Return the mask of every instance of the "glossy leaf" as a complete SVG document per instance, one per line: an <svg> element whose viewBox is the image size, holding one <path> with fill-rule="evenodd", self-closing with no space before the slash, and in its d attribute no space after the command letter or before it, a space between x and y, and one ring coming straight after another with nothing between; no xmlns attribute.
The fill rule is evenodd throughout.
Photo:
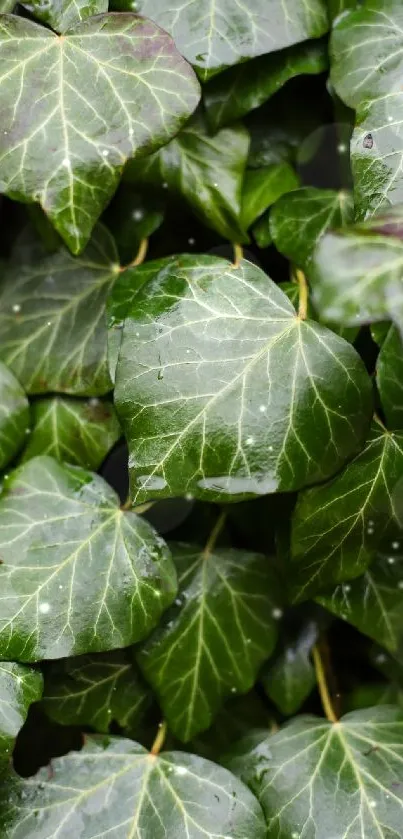
<svg viewBox="0 0 403 839"><path fill-rule="evenodd" d="M40 21L55 31L63 33L91 16L107 12L108 10L108 4L107 0L48 0L48 3L43 0L31 0L24 3L24 8Z"/></svg>
<svg viewBox="0 0 403 839"><path fill-rule="evenodd" d="M389 429L403 429L403 345L401 335L395 327L391 327L381 347L377 362L376 379L384 413Z"/></svg>
<svg viewBox="0 0 403 839"><path fill-rule="evenodd" d="M50 455L59 461L63 461L95 470L99 467L112 447L121 436L120 426L112 403L94 398L87 401L69 398L52 397L34 402L32 406L33 428L21 458L24 462L38 455Z"/></svg>
<svg viewBox="0 0 403 839"><path fill-rule="evenodd" d="M229 765L252 789L263 807L270 836L288 839L302 835L319 839L343 839L387 839L400 833L403 814L403 790L398 782L403 754L403 712L396 707L379 707L347 714L336 725L318 717L302 716L290 722L276 734L263 740L251 749L229 761Z"/></svg>
<svg viewBox="0 0 403 839"><path fill-rule="evenodd" d="M262 675L262 682L268 696L275 704L282 713L288 716L296 713L315 687L316 681L315 671L311 659L312 648L318 639L318 627L314 621L308 621L296 634L283 638L283 643L278 654L264 668Z"/></svg>
<svg viewBox="0 0 403 839"><path fill-rule="evenodd" d="M123 730L133 732L137 730L150 703L150 692L144 684L131 659L130 652L119 651L66 659L51 665L50 670L46 671L43 705L48 716L62 725L72 725L89 726L99 732L108 732L110 724L114 722L119 724Z"/></svg>
<svg viewBox="0 0 403 839"><path fill-rule="evenodd" d="M371 385L361 361L353 349L327 329L311 321L300 321L287 297L260 269L244 260L238 268L215 256L183 256L154 263L155 277L141 288L125 323L116 376L115 404L129 444L132 497L138 503L153 498L183 495L189 492L200 498L233 500L283 490L293 490L329 477L360 447L366 434L371 410Z"/></svg>
<svg viewBox="0 0 403 839"><path fill-rule="evenodd" d="M49 30L21 17L11 16L2 19L0 27L0 109L3 129L0 135L0 190L18 200L39 202L73 253L79 253L88 241L94 224L115 190L124 164L128 157L153 151L172 137L196 107L199 97L199 88L192 71L178 53L172 40L151 22L129 14L99 15L84 21L61 39Z"/></svg>
<svg viewBox="0 0 403 839"><path fill-rule="evenodd" d="M16 738L26 719L30 705L41 698L43 687L43 680L41 671L12 662L0 662L0 771L2 772L10 762L12 749Z"/></svg>
<svg viewBox="0 0 403 839"><path fill-rule="evenodd" d="M171 731L182 741L188 741L197 733L209 727L225 698L237 692L245 693L254 685L260 665L272 652L276 643L278 618L281 614L278 582L269 559L259 554L231 549L217 549L201 552L189 545L171 545L179 580L179 597L162 622L141 648L137 658L145 676L155 691Z"/></svg>
<svg viewBox="0 0 403 839"><path fill-rule="evenodd" d="M148 183L159 186L168 187L176 194L184 198L201 221L218 232L221 236L232 241L247 242L248 237L240 221L243 177L246 165L249 146L249 137L244 127L239 124L220 131L214 136L210 136L203 115L198 112L173 141L151 156L128 165L126 169L126 178L135 183Z"/></svg>
<svg viewBox="0 0 403 839"><path fill-rule="evenodd" d="M403 454L403 435L399 433L390 434L374 423L364 450L335 477L326 484L307 490L300 494L293 517L291 538L292 586L297 599L303 599L332 583L345 581L360 575L364 571L379 549L392 550L392 546L400 536L402 521L399 500L402 486Z"/></svg>
<svg viewBox="0 0 403 839"><path fill-rule="evenodd" d="M4 364L0 362L0 469L4 467L14 457L25 442L27 432L29 432L30 418L29 403L21 386L13 374Z"/></svg>
<svg viewBox="0 0 403 839"><path fill-rule="evenodd" d="M80 839L86 839L109 834L119 839L167 839L167 828L171 837L191 839L219 839L231 836L265 839L265 824L260 806L248 789L226 769L195 755L178 752L166 752L154 757L137 743L122 738L99 736L86 737L86 744L82 750L52 761L52 778L44 768L33 778L26 779L10 778L1 789L1 820L5 839L13 835L17 839L38 839L38 828L45 837L57 835L59 839L71 839L79 830Z"/></svg>
<svg viewBox="0 0 403 839"><path fill-rule="evenodd" d="M101 651L127 646L146 636L158 622L162 612L174 599L176 591L175 571L166 545L149 524L134 513L124 513L119 509L117 495L101 477L77 467L63 466L52 458L44 456L33 459L14 472L7 480L0 501L0 608L0 657L28 661Z"/></svg>
<svg viewBox="0 0 403 839"><path fill-rule="evenodd" d="M342 227L353 220L353 202L349 193L318 189L311 187L304 187L281 197L272 209L270 216L270 232L277 249L293 262L302 268L306 268L311 258L316 245L325 232L329 229Z"/></svg>
<svg viewBox="0 0 403 839"><path fill-rule="evenodd" d="M59 392L78 395L97 396L108 392L112 386L107 363L107 334L105 310L105 301L117 275L118 259L114 242L104 227L98 226L91 241L81 256L74 258L63 246L55 253L49 254L31 232L26 232L17 242L11 259L4 271L0 292L0 355L17 376L27 391L32 394Z"/></svg>
<svg viewBox="0 0 403 839"><path fill-rule="evenodd" d="M286 50L267 54L241 64L214 78L204 87L203 98L206 108L209 125L214 132L240 118L252 110L260 106L281 88L290 79L301 74L316 74L326 71L328 64L327 50L324 41L313 41L299 44Z"/></svg>
<svg viewBox="0 0 403 839"><path fill-rule="evenodd" d="M296 189L299 185L299 179L292 167L285 162L275 165L259 169L250 169L246 171L243 185L241 219L244 229L248 229L256 219L260 217L267 208L273 204L284 194Z"/></svg>

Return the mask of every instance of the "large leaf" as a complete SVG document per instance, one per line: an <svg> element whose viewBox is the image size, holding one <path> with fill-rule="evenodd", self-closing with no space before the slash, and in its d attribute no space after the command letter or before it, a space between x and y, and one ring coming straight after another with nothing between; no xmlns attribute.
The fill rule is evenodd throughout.
<svg viewBox="0 0 403 839"><path fill-rule="evenodd" d="M85 246L95 222L115 190L126 158L150 152L170 139L196 107L199 97L199 89L192 70L180 56L170 38L151 22L129 14L113 15L103 14L86 20L60 38L48 29L20 17L12 16L2 18L0 28L0 111L2 115L2 130L0 136L0 189L14 199L39 202L72 251L76 254Z"/></svg>
<svg viewBox="0 0 403 839"><path fill-rule="evenodd" d="M116 737L92 736L87 738L83 750L52 761L52 777L45 768L35 777L23 780L14 775L1 787L0 817L4 839L38 839L38 829L43 836L71 839L79 833L80 839L92 839L96 836L112 836L116 839L225 839L231 836L248 839L265 839L265 823L260 806L248 789L226 769L195 755L178 752L165 752L158 756L152 755L136 742Z"/></svg>
<svg viewBox="0 0 403 839"><path fill-rule="evenodd" d="M13 748L15 740L26 719L30 705L41 698L43 687L43 679L40 671L12 662L0 662L0 770L1 772L10 761L10 754Z"/></svg>
<svg viewBox="0 0 403 839"><path fill-rule="evenodd" d="M254 684L260 665L272 653L277 637L277 621L280 614L278 584L269 559L263 555L232 549L217 549L201 552L191 546L178 544L171 547L179 578L179 597L175 604L167 613L166 618L146 641L136 657L145 675L157 694L169 727L180 740L187 741L199 732L209 727L225 698L236 692L246 693Z"/></svg>
<svg viewBox="0 0 403 839"><path fill-rule="evenodd" d="M212 130L216 131L261 105L274 94L290 79L301 74L316 74L325 71L328 65L327 49L323 41L314 41L306 43L302 43L290 48L258 57L251 62L245 62L212 79L204 88L203 97L207 112L207 118Z"/></svg>
<svg viewBox="0 0 403 839"><path fill-rule="evenodd" d="M26 434L29 430L30 418L29 403L21 386L15 377L5 365L0 362L0 470L12 459L22 446L26 438Z"/></svg>
<svg viewBox="0 0 403 839"><path fill-rule="evenodd" d="M63 246L55 253L49 254L34 235L28 232L18 239L11 259L3 273L3 280L0 286L0 356L11 368L29 393L63 392L78 395L98 396L112 389L107 362L107 337L105 301L118 272L118 259L114 242L104 227L98 226L91 241L81 256L74 258Z"/></svg>
<svg viewBox="0 0 403 839"><path fill-rule="evenodd" d="M33 426L27 445L22 455L22 461L26 461L38 455L49 455L59 460L97 470L109 451L121 436L120 426L112 403L108 401L101 401L95 398L86 401L70 398L54 397L35 401L32 406Z"/></svg>
<svg viewBox="0 0 403 839"><path fill-rule="evenodd" d="M134 513L125 513L119 509L117 495L101 477L77 467L63 466L50 457L42 456L29 461L13 473L6 482L0 501L0 650L0 657L28 661L108 650L129 645L147 635L158 622L162 612L172 602L176 592L176 575L166 545L149 524Z"/></svg>
<svg viewBox="0 0 403 839"><path fill-rule="evenodd" d="M266 693L284 715L292 715L296 713L312 691L316 683L315 671L311 659L312 648L318 639L318 626L314 620L309 620L297 632L284 634L279 652L264 668L261 677Z"/></svg>
<svg viewBox="0 0 403 839"><path fill-rule="evenodd" d="M392 429L403 429L403 345L401 335L395 327L391 327L381 347L377 362L376 379L381 400L388 426Z"/></svg>
<svg viewBox="0 0 403 839"><path fill-rule="evenodd" d="M389 839L400 837L403 815L403 790L400 782L403 753L403 712L398 708L381 706L347 714L335 725L317 717L304 716L291 721L276 734L266 738L249 750L229 760L229 765L254 791L263 807L269 830L269 835L281 839L295 839L299 837L321 839Z"/></svg>
<svg viewBox="0 0 403 839"><path fill-rule="evenodd" d="M400 137L402 122L403 93L401 82L403 67L403 8L400 0L367 0L361 8L341 16L334 29L332 41L332 81L339 95L347 105L357 110L356 127L352 140L352 162L355 185L356 208L359 217L374 213L382 204L396 204L403 201L402 155Z"/></svg>
<svg viewBox="0 0 403 839"><path fill-rule="evenodd" d="M179 50L195 68L200 78L204 81L227 67L257 56L275 51L311 38L319 37L327 31L328 21L324 0L268 0L250 0L247 6L241 5L235 0L210 0L202 4L197 0L190 0L187 4L174 0L168 4L163 0L139 0L137 7L140 14L151 18L172 35Z"/></svg>
<svg viewBox="0 0 403 839"><path fill-rule="evenodd" d="M87 18L99 14L104 13L108 11L108 0L44 0L27 0L23 5L33 16L51 28L58 32L65 32Z"/></svg>
<svg viewBox="0 0 403 839"><path fill-rule="evenodd" d="M131 181L167 187L186 200L201 221L214 229L222 236L233 241L249 241L240 221L243 177L248 155L249 143L248 133L242 125L235 125L220 131L214 136L210 136L203 116L199 111L174 140L150 157L129 164L126 170L126 178Z"/></svg>
<svg viewBox="0 0 403 839"><path fill-rule="evenodd" d="M356 577L364 571L378 550L392 550L392 545L401 535L402 519L399 504L402 488L403 456L403 433L390 434L374 424L364 450L334 478L324 485L307 490L300 494L292 520L291 551L292 586L296 597L301 600L327 585Z"/></svg>
<svg viewBox="0 0 403 839"><path fill-rule="evenodd" d="M244 228L248 229L254 221L260 217L267 208L273 204L284 194L296 189L299 185L299 179L292 167L286 163L281 163L258 169L248 169L245 174L243 186L241 219Z"/></svg>
<svg viewBox="0 0 403 839"><path fill-rule="evenodd" d="M150 692L144 684L131 659L131 653L119 650L102 654L83 656L65 659L52 665L46 673L43 704L47 714L59 724L89 726L99 732L108 732L111 723L115 722L132 733L136 730L150 702Z"/></svg>
<svg viewBox="0 0 403 839"><path fill-rule="evenodd" d="M313 252L319 240L329 228L339 228L353 220L353 202L348 192L319 189L311 187L306 187L284 195L277 201L270 214L270 232L277 249L293 262L303 268L307 267Z"/></svg>
<svg viewBox="0 0 403 839"><path fill-rule="evenodd" d="M124 326L117 372L115 402L129 445L132 495L137 501L193 493L198 497L233 500L283 490L291 490L325 479L339 468L360 446L367 431L371 406L370 381L357 354L349 345L325 328L311 321L301 321L287 297L260 269L244 260L238 268L215 256L185 256L154 262L155 276L139 290Z"/></svg>

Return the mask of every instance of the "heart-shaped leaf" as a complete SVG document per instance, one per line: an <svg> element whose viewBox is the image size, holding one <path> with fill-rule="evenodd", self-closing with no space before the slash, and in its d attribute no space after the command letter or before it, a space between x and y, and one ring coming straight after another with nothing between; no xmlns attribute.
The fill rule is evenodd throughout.
<svg viewBox="0 0 403 839"><path fill-rule="evenodd" d="M364 450L327 484L309 489L300 494L292 521L291 544L291 570L292 586L297 599L304 599L321 588L356 577L364 571L378 550L388 550L400 536L403 522L401 501L403 464L403 434L386 432L374 423Z"/></svg>
<svg viewBox="0 0 403 839"><path fill-rule="evenodd" d="M0 501L0 648L0 657L28 661L101 651L127 646L147 635L158 622L162 612L174 599L176 591L176 575L166 545L149 524L134 513L125 513L119 509L117 495L101 477L77 467L63 466L52 458L44 456L29 461L13 473L6 482Z"/></svg>
<svg viewBox="0 0 403 839"><path fill-rule="evenodd" d="M335 725L317 717L302 716L290 722L276 734L263 739L249 750L246 740L244 755L240 744L239 754L228 761L230 768L248 784L262 805L266 818L270 836L288 839L304 836L319 839L351 839L389 839L400 834L403 816L403 788L400 782L403 753L403 712L398 708L381 706L347 714Z"/></svg>
<svg viewBox="0 0 403 839"><path fill-rule="evenodd" d="M29 2L24 2L23 6L36 18L54 30L63 33L77 25L83 20L92 16L108 12L108 4L107 0L44 0L29 0Z"/></svg>
<svg viewBox="0 0 403 839"><path fill-rule="evenodd" d="M0 470L15 456L26 440L26 435L29 431L30 417L29 404L24 391L18 381L5 364L0 362Z"/></svg>
<svg viewBox="0 0 403 839"><path fill-rule="evenodd" d="M132 495L139 502L152 498L183 495L188 492L212 500L231 500L283 490L293 490L329 477L360 447L367 432L372 402L370 381L357 354L346 342L313 321L302 321L283 292L260 269L244 260L237 269L224 259L206 255L194 257L184 255L154 263L155 276L139 290L125 323L116 376L115 404L129 444Z"/></svg>
<svg viewBox="0 0 403 839"><path fill-rule="evenodd" d="M73 253L79 253L88 241L94 224L115 190L125 161L129 157L149 152L169 141L196 107L199 97L199 88L192 70L180 56L171 38L151 22L130 14L105 14L89 18L60 38L48 29L17 16L3 17L0 27L0 111L2 115L2 130L0 134L0 190L19 200L39 202Z"/></svg>
<svg viewBox="0 0 403 839"><path fill-rule="evenodd" d="M242 195L242 201L241 220L243 227L247 230L253 223L267 208L273 204L284 194L296 189L299 185L299 179L292 167L287 162L257 169L248 169L245 174Z"/></svg>
<svg viewBox="0 0 403 839"><path fill-rule="evenodd" d="M225 698L236 692L246 692L254 685L260 665L273 651L277 636L277 622L282 613L279 607L280 597L278 583L269 559L259 554L231 549L196 550L193 546L177 544L171 546L179 580L179 595L175 605L167 613L166 618L146 641L137 655L137 659L146 677L156 692L170 729L181 740L188 741L197 733L209 727Z"/></svg>
<svg viewBox="0 0 403 839"><path fill-rule="evenodd" d="M95 470L99 467L109 451L121 436L120 426L112 403L108 401L100 401L96 397L86 401L70 398L54 397L36 401L32 406L33 426L28 443L22 455L21 461L24 462L38 455L49 455L58 460Z"/></svg>
<svg viewBox="0 0 403 839"><path fill-rule="evenodd" d="M3 772L4 768L10 763L11 753L16 738L26 719L30 705L35 702L40 700L43 688L43 678L40 671L12 662L0 662L0 771Z"/></svg>
<svg viewBox="0 0 403 839"><path fill-rule="evenodd" d="M285 635L280 649L275 658L267 663L263 670L261 678L263 685L268 696L279 709L281 713L288 716L296 713L312 691L316 683L315 671L311 659L312 648L318 639L318 626L314 620L309 620L296 632Z"/></svg>
<svg viewBox="0 0 403 839"><path fill-rule="evenodd" d="M118 723L122 729L132 733L137 729L150 703L150 692L134 665L129 652L119 650L103 654L82 656L63 660L52 664L46 672L43 706L49 717L63 725L90 726L98 732L108 732L111 722Z"/></svg>
<svg viewBox="0 0 403 839"><path fill-rule="evenodd" d="M56 836L60 839L72 839L79 825L80 839L92 839L96 836L112 836L116 839L180 839L226 839L230 838L265 839L266 829L261 807L248 789L227 770L196 755L179 752L166 752L154 757L137 743L125 738L98 736L87 737L83 750L52 761L52 778L44 768L35 777L24 780L14 776L1 786L0 821L8 836L38 839L38 829L46 836Z"/></svg>
<svg viewBox="0 0 403 839"><path fill-rule="evenodd" d="M199 0L190 0L187 4L174 0L168 4L163 0L139 0L137 7L139 13L152 19L172 35L179 50L195 68L200 78L204 81L227 67L257 56L275 51L310 38L320 37L328 30L327 12L323 0L270 0L251 0L247 6L241 5L234 0L210 0L201 6Z"/></svg>
<svg viewBox="0 0 403 839"><path fill-rule="evenodd" d="M403 429L403 345L401 336L397 328L391 326L383 343L377 360L376 377L377 384L383 408L389 428L394 429Z"/></svg>

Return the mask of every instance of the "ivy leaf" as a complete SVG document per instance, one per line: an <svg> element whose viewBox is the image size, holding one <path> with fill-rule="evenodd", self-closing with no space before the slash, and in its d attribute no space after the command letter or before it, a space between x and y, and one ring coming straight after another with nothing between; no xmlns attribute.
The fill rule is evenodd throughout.
<svg viewBox="0 0 403 839"><path fill-rule="evenodd" d="M3 771L10 762L10 756L16 738L26 719L30 705L35 702L40 700L43 688L43 678L40 671L14 662L0 662L0 770Z"/></svg>
<svg viewBox="0 0 403 839"><path fill-rule="evenodd" d="M134 513L123 513L119 508L117 495L101 477L77 467L58 464L53 458L42 456L29 461L13 473L6 481L0 501L0 552L3 562L0 566L0 657L23 661L32 661L109 650L130 645L147 635L158 622L162 612L174 599L176 591L175 571L166 545L149 524Z"/></svg>
<svg viewBox="0 0 403 839"><path fill-rule="evenodd" d="M320 239L329 228L338 228L348 224L353 220L353 202L350 193L305 187L281 197L272 209L270 216L270 232L277 249L298 266L305 269L309 263L316 245Z"/></svg>
<svg viewBox="0 0 403 839"><path fill-rule="evenodd" d="M15 377L5 365L0 362L0 470L15 456L26 440L26 434L29 430L30 420L29 404L24 391Z"/></svg>
<svg viewBox="0 0 403 839"><path fill-rule="evenodd" d="M119 253L120 259L123 265L129 264L136 258L142 241L149 238L160 227L164 220L166 203L162 194L151 190L147 187L141 190L132 188L130 184L122 183L107 210L105 216L105 222L114 237Z"/></svg>
<svg viewBox="0 0 403 839"><path fill-rule="evenodd" d="M279 652L273 660L269 661L262 671L262 682L266 693L284 715L290 716L296 713L315 687L316 681L315 671L310 657L312 649L318 638L318 628L316 622L311 620L301 627L298 632L283 638L283 642Z"/></svg>
<svg viewBox="0 0 403 839"><path fill-rule="evenodd" d="M129 157L150 152L170 140L196 107L199 97L199 88L192 71L178 53L171 39L151 22L129 14L96 16L84 21L61 38L49 30L21 17L11 16L2 19L0 29L0 109L3 129L0 135L0 190L16 200L39 202L73 253L78 254L88 241L94 224L115 190L125 161Z"/></svg>
<svg viewBox="0 0 403 839"><path fill-rule="evenodd" d="M402 524L398 507L402 484L401 479L403 467L403 434L386 432L374 424L365 447L338 475L326 484L307 490L300 494L293 516L291 537L292 583L296 599L301 600L333 583L351 579L362 573L378 550L391 550L396 539L400 537Z"/></svg>
<svg viewBox="0 0 403 839"><path fill-rule="evenodd" d="M43 706L49 717L62 725L90 726L98 732L108 732L111 723L116 722L125 730L132 732L136 731L150 703L150 692L143 682L132 661L129 653L120 650L102 654L82 656L63 660L52 664L46 673Z"/></svg>
<svg viewBox="0 0 403 839"><path fill-rule="evenodd" d="M298 44L286 50L267 54L239 65L214 78L203 87L203 98L206 108L209 125L214 132L242 117L252 110L260 106L281 88L289 79L302 74L319 74L328 68L328 58L326 44L321 40Z"/></svg>
<svg viewBox="0 0 403 839"><path fill-rule="evenodd" d="M5 269L1 286L0 333L0 355L19 379L29 394L56 392L93 396L105 394L112 388L107 361L107 330L105 310L105 301L118 273L118 258L113 240L105 228L98 226L88 246L80 256L75 258L62 246L56 253L49 254L32 232L27 232L18 240L11 260Z"/></svg>
<svg viewBox="0 0 403 839"><path fill-rule="evenodd" d="M48 770L44 768L33 778L23 780L14 775L3 784L1 792L1 820L9 835L22 836L26 839L38 839L38 824L43 835L71 839L79 823L80 839L90 839L96 835L114 835L118 839L167 839L167 825L172 838L184 836L188 839L219 839L231 836L265 839L265 824L260 806L248 789L226 769L195 755L179 752L166 752L154 757L137 743L125 738L98 736L87 737L83 749L52 761L52 777L49 781Z"/></svg>
<svg viewBox="0 0 403 839"><path fill-rule="evenodd" d="M314 716L303 716L290 721L277 733L257 743L251 751L239 754L228 761L229 765L250 787L262 805L268 825L269 835L289 839L303 831L307 837L364 837L368 839L387 839L400 834L403 812L403 792L400 777L403 752L403 712L398 708L381 706L347 714L336 725Z"/></svg>
<svg viewBox="0 0 403 839"><path fill-rule="evenodd" d="M394 327L390 327L386 337L382 344L377 361L376 378L378 389L388 426L393 429L403 429L403 346L400 332Z"/></svg>
<svg viewBox="0 0 403 839"><path fill-rule="evenodd" d="M389 650L394 653L403 653L403 557L399 551L399 547L395 547L387 554L379 554L363 576L350 582L336 586L333 591L322 594L316 598L320 604L341 619L345 620ZM394 546L401 544L395 541Z"/></svg>
<svg viewBox="0 0 403 839"><path fill-rule="evenodd" d="M156 693L170 729L184 743L210 726L225 698L236 692L246 693L254 685L260 665L273 651L277 636L277 622L280 615L278 584L269 560L260 554L231 549L208 549L202 552L189 545L175 544L171 546L179 580L179 597L162 622L142 646L136 657L144 674Z"/></svg>
<svg viewBox="0 0 403 839"><path fill-rule="evenodd" d="M23 5L34 17L57 32L63 33L74 27L82 21L94 15L105 13L108 11L108 4L107 0L50 0L44 3L43 0L30 0L30 2L25 2Z"/></svg>
<svg viewBox="0 0 403 839"><path fill-rule="evenodd" d="M33 402L32 406L33 428L26 447L20 461L25 462L38 455L49 455L60 461L65 461L71 464L97 470L112 447L121 436L120 426L113 405L110 401L101 401L95 398L86 401L70 398L54 397Z"/></svg>
<svg viewBox="0 0 403 839"><path fill-rule="evenodd" d="M372 401L370 381L357 354L349 345L325 328L311 321L300 321L287 297L260 269L244 260L238 269L219 257L184 255L154 263L155 275L136 295L134 305L125 323L116 376L115 404L130 448L131 489L137 504L156 497L182 496L188 492L209 500L240 500L244 497L297 488L326 479L359 449L367 431Z"/></svg>
<svg viewBox="0 0 403 839"><path fill-rule="evenodd" d="M228 67L254 57L282 49L310 38L320 37L328 30L328 20L324 2L320 0L312 0L308 3L304 0L251 0L247 7L239 4L233 0L221 0L217 3L210 1L201 7L198 0L191 0L185 5L179 0L174 0L169 5L163 0L141 0L137 5L139 13L154 20L173 37L180 52L194 67L199 77L204 81Z"/></svg>
<svg viewBox="0 0 403 839"><path fill-rule="evenodd" d="M248 169L245 174L243 186L241 220L243 226L246 231L253 223L270 206L275 203L280 196L295 189L299 186L299 179L292 167L286 162L259 169Z"/></svg>
<svg viewBox="0 0 403 839"><path fill-rule="evenodd" d="M187 201L196 215L208 226L230 241L248 242L248 237L240 222L243 178L247 160L249 145L249 136L244 127L240 124L221 130L213 138L209 133L203 116L199 111L173 141L152 156L129 164L126 169L126 178L135 183L149 183L153 185L168 187Z"/></svg>

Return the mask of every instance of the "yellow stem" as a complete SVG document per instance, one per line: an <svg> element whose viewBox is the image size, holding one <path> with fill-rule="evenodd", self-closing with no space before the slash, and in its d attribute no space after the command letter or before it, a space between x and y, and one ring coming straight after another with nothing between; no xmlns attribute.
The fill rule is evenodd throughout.
<svg viewBox="0 0 403 839"><path fill-rule="evenodd" d="M139 515L140 515L146 512L152 507L154 506L155 502L150 501L152 502L147 502L141 505L139 505L133 508L133 512L134 512Z"/></svg>
<svg viewBox="0 0 403 839"><path fill-rule="evenodd" d="M225 521L226 517L226 513L222 512L216 522L212 530L203 552L203 558L208 559L214 549L216 541L221 531Z"/></svg>
<svg viewBox="0 0 403 839"><path fill-rule="evenodd" d="M123 511L127 511L131 509L132 505L132 501L130 495L129 495L125 502L121 505L120 509Z"/></svg>
<svg viewBox="0 0 403 839"><path fill-rule="evenodd" d="M141 242L136 256L128 265L122 266L117 271L122 272L128 269L141 265L144 261L148 250L148 246L149 242L148 238L144 238Z"/></svg>
<svg viewBox="0 0 403 839"><path fill-rule="evenodd" d="M300 269L296 269L296 278L298 282L299 288L299 308L298 312L300 319L305 320L307 316L308 298L308 287L305 275Z"/></svg>
<svg viewBox="0 0 403 839"><path fill-rule="evenodd" d="M384 432L387 432L387 429L382 421L376 413L374 415L374 421L381 427Z"/></svg>
<svg viewBox="0 0 403 839"><path fill-rule="evenodd" d="M329 722L336 723L338 719L333 707L326 680L325 672L320 652L318 647L316 644L313 648L312 652L316 675L317 682L323 708L325 715Z"/></svg>
<svg viewBox="0 0 403 839"><path fill-rule="evenodd" d="M158 732L151 749L150 752L153 756L157 756L160 752L164 744L166 738L167 732L167 723L164 721L160 724Z"/></svg>
<svg viewBox="0 0 403 839"><path fill-rule="evenodd" d="M238 268L243 258L243 249L241 245L236 243L233 245L234 251L234 261L232 265L233 268Z"/></svg>

